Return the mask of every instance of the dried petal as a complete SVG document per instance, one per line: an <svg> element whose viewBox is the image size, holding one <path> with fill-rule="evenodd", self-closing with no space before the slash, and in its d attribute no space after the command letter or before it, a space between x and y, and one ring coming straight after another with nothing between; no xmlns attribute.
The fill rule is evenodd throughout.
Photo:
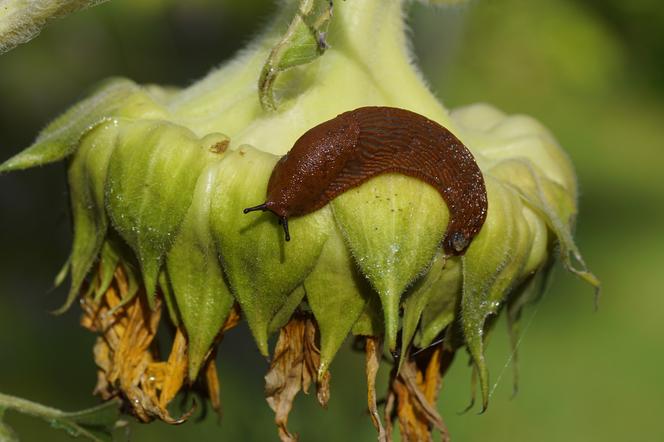
<svg viewBox="0 0 664 442"><path fill-rule="evenodd" d="M98 366L98 380L95 393L106 399L120 395L125 398L135 416L145 422L158 418L168 423L176 424L184 422L192 413L193 409L178 419L173 419L167 409L168 404L181 388L186 377L187 360L186 355L186 341L182 330L178 329L169 358L166 362L159 362L156 358L156 349L154 339L161 314L161 298L155 298L155 309L149 309L146 303L144 294L131 298L129 302L124 302L122 298L127 296L128 284L121 269L117 270L115 280L99 302L90 297L82 298L82 305L84 312L81 322L84 327L101 334L94 347L95 359Z"/></svg>
<svg viewBox="0 0 664 442"><path fill-rule="evenodd" d="M205 377L205 381L212 407L221 416L220 387L220 385L215 358L216 352L212 352L209 359L204 368Z"/></svg>
<svg viewBox="0 0 664 442"><path fill-rule="evenodd" d="M278 426L279 436L283 442L297 441L297 436L289 432L287 428L288 417L295 397L300 390L307 392L311 383L316 383L318 392L318 401L322 406L326 406L329 396L329 372L317 383L320 360L320 354L315 344L316 326L310 317L295 316L286 326L282 328L268 372L265 377L265 395L268 403L275 413L275 422Z"/></svg>
<svg viewBox="0 0 664 442"><path fill-rule="evenodd" d="M365 370L367 382L367 396L368 408L372 423L378 432L378 442L387 442L391 440L383 427L380 415L377 406L376 383L376 379L382 354L382 345L380 338L372 337L365 338L365 351L366 355L365 362Z"/></svg>
<svg viewBox="0 0 664 442"><path fill-rule="evenodd" d="M447 352L441 343L434 348L420 354L416 357L410 358L402 364L401 370L393 369L388 398L389 407L386 407L386 414L389 410L388 420L398 417L401 437L402 441L432 441L431 432L434 428L440 431L443 441L449 441L449 436L447 428L435 407L437 397L441 384L441 376L450 364L453 353Z"/></svg>

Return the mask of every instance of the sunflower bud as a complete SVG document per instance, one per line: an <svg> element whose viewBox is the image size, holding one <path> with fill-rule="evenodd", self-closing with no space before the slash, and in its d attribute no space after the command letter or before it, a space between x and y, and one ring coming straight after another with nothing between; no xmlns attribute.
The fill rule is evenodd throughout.
<svg viewBox="0 0 664 442"><path fill-rule="evenodd" d="M276 415L281 440L295 439L285 426L295 394L315 383L322 406L329 400L330 366L347 335L354 335L366 352L369 411L383 440L391 438L392 420L398 418L403 440L419 440L435 429L448 434L434 406L441 380L457 349L466 347L473 358L485 408L488 400L489 378L483 350L492 317L505 310L516 319L534 280L548 271L556 247L565 267L598 288L600 283L586 268L571 235L576 214L576 183L571 163L546 129L526 116L507 116L487 105L474 105L448 113L435 99L412 66L406 48L401 1L358 0L351 2L306 1L285 3L267 32L234 60L187 89L168 92L122 80L111 81L48 126L31 147L0 165L1 173L67 159L75 236L69 263L71 290L61 312L81 296L84 326L100 334L94 352L99 371L98 395L125 397L138 419L181 423L166 408L177 392L201 378L215 407L219 405L214 355L224 332L245 318L261 353L272 358L265 394ZM246 215L242 210L264 200L273 168L304 131L343 112L367 105L391 106L411 110L445 126L469 148L483 175L488 201L487 217L480 231L460 257L448 253L440 246L452 213L436 189L418 179L394 173L380 175L342 193L319 210L290 220L291 241L285 241L279 219L268 213ZM376 407L375 379L382 353L382 342L395 358L385 410L385 428ZM176 331L170 354L164 362L157 357L155 334L161 320L167 320ZM275 352L270 353L268 335L280 332Z"/></svg>

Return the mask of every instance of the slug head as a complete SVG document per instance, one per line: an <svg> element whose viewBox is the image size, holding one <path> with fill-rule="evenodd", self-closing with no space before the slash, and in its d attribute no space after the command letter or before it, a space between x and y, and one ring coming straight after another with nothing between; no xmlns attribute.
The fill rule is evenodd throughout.
<svg viewBox="0 0 664 442"><path fill-rule="evenodd" d="M243 213L246 214L255 211L263 211L263 212L267 210L273 213L278 217L279 223L282 227L284 231L286 241L290 241L290 237L288 225L288 219L286 215L281 215L273 208L274 204L269 201L264 203L256 206L243 209Z"/></svg>

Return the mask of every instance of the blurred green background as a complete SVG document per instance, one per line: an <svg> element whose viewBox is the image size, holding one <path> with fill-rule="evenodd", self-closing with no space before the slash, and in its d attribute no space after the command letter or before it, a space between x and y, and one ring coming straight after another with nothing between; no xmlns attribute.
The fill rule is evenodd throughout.
<svg viewBox="0 0 664 442"><path fill-rule="evenodd" d="M451 108L483 100L511 113L527 113L543 121L556 135L576 165L580 188L580 214L576 237L588 263L605 285L599 311L594 313L591 289L559 269L543 301L527 310L519 355L520 393L512 400L510 354L503 322L498 324L489 349L492 379L496 383L488 412L459 414L469 401L470 372L460 354L445 381L439 404L455 441L663 441L664 400L664 233L664 9L657 0L474 0L460 7L432 9L416 3L409 11L415 54L432 89ZM261 29L274 6L272 1L156 0L116 0L53 23L35 40L0 57L0 156L3 160L29 144L40 128L105 77L119 75L141 82L186 85L231 55ZM0 391L69 410L92 406L95 370L91 352L94 336L79 327L76 308L61 318L47 313L64 300L64 289L51 290L53 278L68 255L70 234L63 164L0 177ZM201 440L257 441L276 440L272 414L262 395L266 362L260 358L244 326L230 332L220 348L220 370L224 416L221 424L212 416L177 427L132 424L119 439L172 441ZM333 365L332 399L328 410L320 410L311 397L298 398L290 426L305 441L375 441L375 434L365 413L363 356L346 349ZM70 438L34 419L10 413L8 420L24 441L64 441Z"/></svg>

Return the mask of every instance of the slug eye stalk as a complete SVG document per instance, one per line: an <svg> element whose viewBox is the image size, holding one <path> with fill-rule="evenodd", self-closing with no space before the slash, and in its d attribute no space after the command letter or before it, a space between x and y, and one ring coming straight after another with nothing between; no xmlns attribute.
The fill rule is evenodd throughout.
<svg viewBox="0 0 664 442"><path fill-rule="evenodd" d="M269 210L268 203L264 203L256 206L243 209L243 213L246 214L256 211L264 211ZM288 225L288 219L285 217L279 217L279 223L283 228L285 236L285 241L290 241L290 237Z"/></svg>
<svg viewBox="0 0 664 442"><path fill-rule="evenodd" d="M262 211L269 210L266 202L262 204L256 206L243 209L243 213L246 214L256 211Z"/></svg>

